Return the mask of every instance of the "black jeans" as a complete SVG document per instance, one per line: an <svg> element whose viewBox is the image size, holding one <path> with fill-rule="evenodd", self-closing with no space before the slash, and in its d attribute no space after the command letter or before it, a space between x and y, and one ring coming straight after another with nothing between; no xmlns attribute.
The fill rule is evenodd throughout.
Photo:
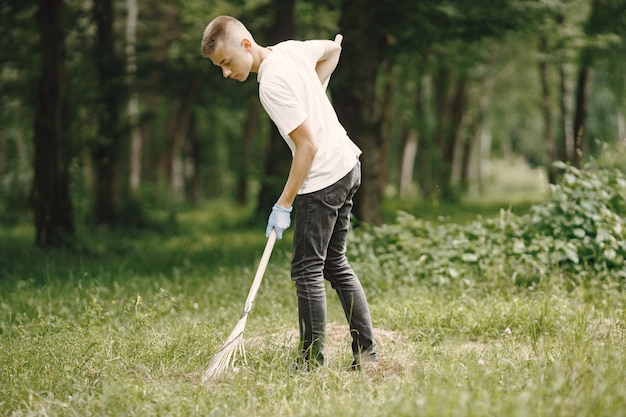
<svg viewBox="0 0 626 417"><path fill-rule="evenodd" d="M375 344L369 306L363 289L346 256L346 241L349 229L354 196L361 183L361 168L359 162L353 170L334 184L319 191L298 196L296 203L294 238L294 253L291 270L291 276L295 283L298 299L300 338L303 359L308 362L313 360L323 365L324 359L323 355L326 320L326 296L324 279L328 280L338 295L348 322L352 339L352 351L357 360L361 354L375 354Z"/></svg>

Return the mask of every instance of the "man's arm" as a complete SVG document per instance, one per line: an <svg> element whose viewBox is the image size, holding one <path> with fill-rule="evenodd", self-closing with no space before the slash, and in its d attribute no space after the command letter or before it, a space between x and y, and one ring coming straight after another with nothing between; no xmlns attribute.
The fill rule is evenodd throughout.
<svg viewBox="0 0 626 417"><path fill-rule="evenodd" d="M324 47L324 52L318 61L315 68L321 83L326 88L331 75L334 71L338 63L341 52L341 47L342 35L338 34L335 39L335 41L326 40L322 40Z"/></svg>
<svg viewBox="0 0 626 417"><path fill-rule="evenodd" d="M289 134L295 145L296 149L294 153L288 178L282 193L277 202L278 205L285 208L291 208L296 197L297 193L302 186L308 175L317 151L317 147L308 120L306 120Z"/></svg>

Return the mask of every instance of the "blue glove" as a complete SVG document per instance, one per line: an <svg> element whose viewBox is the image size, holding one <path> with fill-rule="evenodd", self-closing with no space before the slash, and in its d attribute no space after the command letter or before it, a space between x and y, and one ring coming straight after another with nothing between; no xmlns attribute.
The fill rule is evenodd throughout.
<svg viewBox="0 0 626 417"><path fill-rule="evenodd" d="M266 236L268 238L273 228L276 232L277 239L282 239L282 235L285 230L289 227L291 222L290 217L291 212L292 208L287 209L276 204L275 204L269 217L268 224L266 230Z"/></svg>

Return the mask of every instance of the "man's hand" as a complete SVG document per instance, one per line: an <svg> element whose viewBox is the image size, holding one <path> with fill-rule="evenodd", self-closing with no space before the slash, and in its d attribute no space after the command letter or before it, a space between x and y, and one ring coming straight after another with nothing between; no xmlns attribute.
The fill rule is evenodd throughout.
<svg viewBox="0 0 626 417"><path fill-rule="evenodd" d="M277 204L275 204L272 209L271 213L268 220L268 224L266 230L266 236L268 239L273 228L276 232L277 239L282 239L282 235L285 230L289 228L291 220L290 219L292 208L287 209Z"/></svg>

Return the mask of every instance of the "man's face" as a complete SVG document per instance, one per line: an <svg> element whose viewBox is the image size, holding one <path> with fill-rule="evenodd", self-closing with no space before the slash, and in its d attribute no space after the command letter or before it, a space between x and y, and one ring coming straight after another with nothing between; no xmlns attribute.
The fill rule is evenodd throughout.
<svg viewBox="0 0 626 417"><path fill-rule="evenodd" d="M250 52L249 42L243 39L240 45L234 45L228 42L224 42L220 43L213 53L209 57L214 64L220 67L225 78L231 78L242 82L246 80L251 72L252 60L252 55Z"/></svg>

